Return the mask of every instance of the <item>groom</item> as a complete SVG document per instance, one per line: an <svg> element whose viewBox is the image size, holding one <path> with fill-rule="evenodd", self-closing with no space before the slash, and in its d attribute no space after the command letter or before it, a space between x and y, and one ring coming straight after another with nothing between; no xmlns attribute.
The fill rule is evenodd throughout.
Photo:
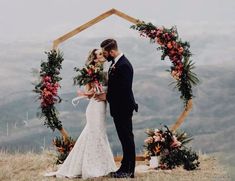
<svg viewBox="0 0 235 181"><path fill-rule="evenodd" d="M132 124L132 119L133 111L138 111L138 106L135 102L132 90L133 74L133 69L131 64L125 56L118 50L118 46L116 40L112 39L108 39L103 41L100 45L103 51L104 56L107 60L112 62L109 69L108 74L108 87L107 94L104 93L97 96L96 95L96 99L100 101L108 100L110 107L110 113L113 118L118 135L122 146L123 154L123 158L121 162L121 166L116 172L112 172L110 175L115 178L123 178L127 177L134 178L135 162L136 155L135 152L135 147L133 131Z"/></svg>

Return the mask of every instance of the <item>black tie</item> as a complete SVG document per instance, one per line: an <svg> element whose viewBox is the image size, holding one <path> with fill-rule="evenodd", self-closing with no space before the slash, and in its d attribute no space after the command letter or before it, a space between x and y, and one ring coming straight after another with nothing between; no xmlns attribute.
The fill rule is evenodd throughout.
<svg viewBox="0 0 235 181"><path fill-rule="evenodd" d="M115 62L115 60L113 58L112 60L111 67Z"/></svg>
<svg viewBox="0 0 235 181"><path fill-rule="evenodd" d="M113 59L110 61L112 62L109 68L108 73L110 73L113 65L115 62L115 60Z"/></svg>

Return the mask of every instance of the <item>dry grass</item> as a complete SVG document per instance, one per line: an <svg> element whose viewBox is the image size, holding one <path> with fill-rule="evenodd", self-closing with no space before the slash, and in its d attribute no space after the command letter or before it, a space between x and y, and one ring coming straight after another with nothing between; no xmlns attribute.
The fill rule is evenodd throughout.
<svg viewBox="0 0 235 181"><path fill-rule="evenodd" d="M2 152L0 154L0 180L3 181L54 181L56 180L61 181L65 180L68 181L68 179L49 178L43 176L44 173L49 171L56 170L56 165L53 164L55 158L51 152L47 151L41 154L29 153L24 154L18 153L14 154L10 154ZM129 179L134 181L153 181L157 180L166 181L184 181L188 180L193 181L203 180L208 181L213 180L231 180L226 171L223 167L219 165L217 160L214 156L201 155L200 158L201 166L200 164L200 169L192 171L186 171L181 168L177 168L173 170L158 170L147 173L137 173L135 179ZM110 181L118 180L104 177L103 178L91 179L89 180L102 181L100 180ZM127 180L127 179L117 179L119 180ZM75 180L83 180L81 179L72 179ZM141 162L137 164L144 164Z"/></svg>

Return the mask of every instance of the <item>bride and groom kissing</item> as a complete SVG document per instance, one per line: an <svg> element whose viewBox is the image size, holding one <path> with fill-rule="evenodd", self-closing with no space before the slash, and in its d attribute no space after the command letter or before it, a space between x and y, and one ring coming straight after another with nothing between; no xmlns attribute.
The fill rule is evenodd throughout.
<svg viewBox="0 0 235 181"><path fill-rule="evenodd" d="M86 92L81 93L89 98L89 103L86 109L86 125L77 140L73 148L62 165L61 165L57 171L45 174L45 176L51 176L71 178L81 177L84 179L105 176L115 178L134 178L135 164L136 155L132 123L133 110L138 111L138 106L135 101L132 89L133 75L133 69L131 64L125 56L119 50L116 40L112 39L106 39L101 44L101 49L94 49L90 54L86 63L96 66L97 63L104 63L103 59L112 62L107 74L107 86L103 86L103 92L97 94L97 93L91 91L91 85L86 85ZM120 142L122 147L123 155L120 168L117 169L107 135L105 122L106 116L106 102L109 102L110 112L113 119Z"/></svg>

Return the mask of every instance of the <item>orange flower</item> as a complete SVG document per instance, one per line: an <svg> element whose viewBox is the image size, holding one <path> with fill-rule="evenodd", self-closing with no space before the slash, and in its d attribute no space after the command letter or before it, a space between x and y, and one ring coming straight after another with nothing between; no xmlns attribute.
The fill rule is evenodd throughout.
<svg viewBox="0 0 235 181"><path fill-rule="evenodd" d="M60 152L64 152L66 150L62 147L59 147L58 150Z"/></svg>
<svg viewBox="0 0 235 181"><path fill-rule="evenodd" d="M53 145L56 145L56 139L53 139Z"/></svg>
<svg viewBox="0 0 235 181"><path fill-rule="evenodd" d="M171 42L168 42L167 47L170 49L174 48L173 47Z"/></svg>
<svg viewBox="0 0 235 181"><path fill-rule="evenodd" d="M161 152L161 147L158 143L156 147L155 146L155 151L157 154Z"/></svg>
<svg viewBox="0 0 235 181"><path fill-rule="evenodd" d="M172 77L177 80L181 79L180 78L181 73L179 71L173 70L171 73Z"/></svg>

